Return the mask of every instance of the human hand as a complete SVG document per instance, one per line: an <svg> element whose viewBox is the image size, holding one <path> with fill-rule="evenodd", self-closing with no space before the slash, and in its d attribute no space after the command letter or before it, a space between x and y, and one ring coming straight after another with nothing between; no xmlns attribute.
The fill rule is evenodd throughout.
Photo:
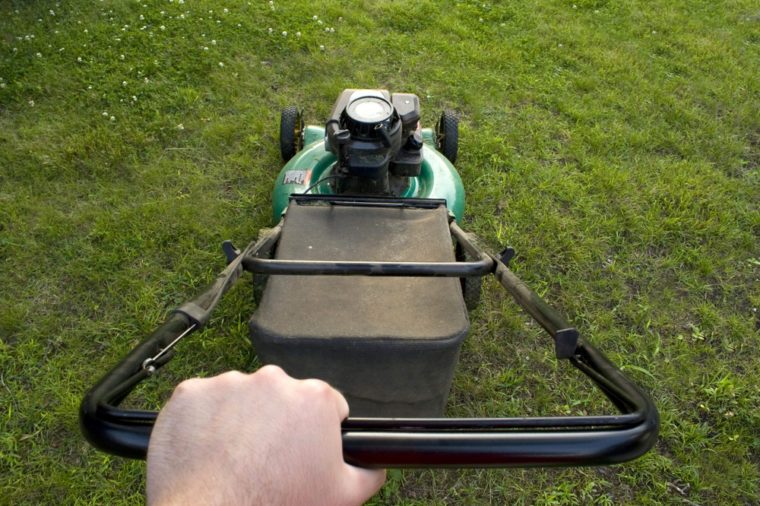
<svg viewBox="0 0 760 506"><path fill-rule="evenodd" d="M277 366L265 366L253 374L230 372L208 379L191 379L181 383L159 415L151 436L147 460L147 501L153 505L312 504L349 505L362 503L376 493L385 481L385 471L357 468L343 461L340 422L348 416L348 404L342 395L322 380L294 380Z"/></svg>

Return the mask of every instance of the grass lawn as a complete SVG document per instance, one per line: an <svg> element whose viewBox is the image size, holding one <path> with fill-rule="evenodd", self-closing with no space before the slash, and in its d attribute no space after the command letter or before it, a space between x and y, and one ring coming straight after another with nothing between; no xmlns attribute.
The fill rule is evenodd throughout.
<svg viewBox="0 0 760 506"><path fill-rule="evenodd" d="M303 106L309 123L322 123L343 87L382 87L420 96L425 126L430 126L443 108L454 108L461 117L458 167L468 192L466 225L495 249L510 244L519 252L513 269L654 397L662 417L661 436L655 449L637 461L612 467L570 469L393 471L374 504L760 504L760 47L760 7L756 1L530 0L525 2L393 1L72 0L67 2L5 0L0 9L0 504L134 504L142 501L145 463L112 457L92 449L80 435L76 410L85 390L180 303L198 292L225 264L219 246L225 238L243 245L270 222L270 193L280 162L278 147L279 110L289 104ZM490 281L463 349L448 409L451 416L607 413L613 408L566 364L555 361L549 339ZM247 320L254 307L247 282L230 292L207 330L180 344L176 360L135 396L135 405L156 408L181 378L259 366L247 337Z"/></svg>

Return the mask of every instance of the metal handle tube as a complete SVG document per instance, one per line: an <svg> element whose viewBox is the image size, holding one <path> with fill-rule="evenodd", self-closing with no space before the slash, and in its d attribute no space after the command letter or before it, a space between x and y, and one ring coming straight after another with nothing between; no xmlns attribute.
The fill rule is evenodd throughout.
<svg viewBox="0 0 760 506"><path fill-rule="evenodd" d="M258 258L248 254L242 260L243 267L246 271L271 275L351 275L384 276L455 277L469 277L482 276L493 271L495 264L494 259L485 252L478 249L471 243L472 239L452 221L450 228L452 233L477 260L470 262L406 262L340 261L292 260Z"/></svg>
<svg viewBox="0 0 760 506"><path fill-rule="evenodd" d="M464 277L481 276L490 272L494 266L491 258L485 256L479 260L471 262L378 262L344 261L335 262L327 261L293 260L278 260L248 257L242 261L245 269L251 272L273 275L353 275L376 276L409 276L432 277Z"/></svg>
<svg viewBox="0 0 760 506"><path fill-rule="evenodd" d="M130 379L134 378L138 380L131 384L132 388L148 375L142 370L142 363L157 353L177 336L193 325L186 315L179 313L173 313L166 322L132 351L91 389L87 392L80 406L80 426L87 440L97 448L118 455L131 458L145 458L150 433L152 425L118 423L106 419L101 411L101 406L121 401L125 395L121 387L125 382L132 383Z"/></svg>
<svg viewBox="0 0 760 506"><path fill-rule="evenodd" d="M480 259L457 271L449 264L358 262L336 269L342 274L395 275L472 275L461 273L495 269L494 274L520 305L558 341L558 356L567 355L573 365L589 377L622 413L609 416L475 419L347 419L342 428L344 459L350 463L366 467L480 467L605 465L631 460L646 452L656 441L659 421L657 411L651 400L613 364L589 344L578 340L577 334L558 313L533 292L496 257L487 255L477 245L477 237L464 232L453 222L451 232L463 246ZM146 359L153 357L198 321L190 314L175 312L168 321L136 348L86 394L80 409L82 431L93 445L107 452L130 458L145 458L157 412L119 409L118 405L135 386L149 375L141 366ZM279 226L238 257L210 289L195 300L207 314L214 308L222 295L237 278L240 266L264 273L257 267L268 264L255 257L275 247L280 231ZM281 272L285 274L317 274L329 261L303 267L306 272ZM568 341L561 354L558 339L566 338L570 329L576 337ZM155 365L162 366L171 357L167 352ZM274 269L294 266L281 264Z"/></svg>
<svg viewBox="0 0 760 506"><path fill-rule="evenodd" d="M621 462L635 458L646 452L655 443L658 425L657 411L649 398L643 393L600 353L584 342L579 348L578 361L615 386L617 391L625 400L622 404L630 407L630 411L622 416L516 418L496 419L348 419L342 424L344 456L347 462L365 467L483 467L603 465ZM82 406L82 427L91 443L108 452L131 458L146 458L152 424L157 416L156 412L121 410L108 404L108 386L120 383L124 376L128 376L142 357L138 349L116 368L88 396Z"/></svg>

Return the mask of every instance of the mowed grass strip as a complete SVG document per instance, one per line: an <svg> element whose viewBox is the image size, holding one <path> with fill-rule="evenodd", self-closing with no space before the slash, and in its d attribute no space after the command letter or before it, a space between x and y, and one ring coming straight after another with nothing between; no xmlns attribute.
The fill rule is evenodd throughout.
<svg viewBox="0 0 760 506"><path fill-rule="evenodd" d="M277 143L279 110L290 103L305 108L308 123L321 124L343 87L379 87L418 94L427 127L444 108L456 109L461 118L459 169L468 192L466 225L495 249L511 244L518 252L512 268L655 398L663 421L657 448L636 462L607 468L559 469L394 471L373 504L751 504L760 502L760 393L760 210L760 10L755 2L555 0L510 4L459 1L283 2L74 0L70 2L6 2L0 5L0 427L0 504L133 504L143 500L145 463L113 458L91 448L80 436L76 410L85 390L180 303L195 294L225 265L218 246L226 238L243 245L270 222L270 193L280 162ZM486 282L483 304L471 315L472 332L464 345L447 412L454 416L608 413L614 408L566 363L556 362L548 339L493 282ZM136 406L157 408L180 379L230 369L255 370L259 364L248 342L246 322L254 307L246 282L229 293L208 328L180 346L176 360L129 401Z"/></svg>

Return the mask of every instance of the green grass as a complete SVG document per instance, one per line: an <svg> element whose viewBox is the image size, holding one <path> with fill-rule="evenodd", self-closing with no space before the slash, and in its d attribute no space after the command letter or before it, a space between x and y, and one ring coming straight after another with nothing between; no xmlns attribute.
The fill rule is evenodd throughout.
<svg viewBox="0 0 760 506"><path fill-rule="evenodd" d="M188 0L25 2L8 0L0 5L0 472L0 504L135 504L143 497L144 464L108 456L89 447L78 433L77 409L84 390L179 303L192 296L225 265L218 245L228 237L243 245L269 222L269 195L279 165L277 131L279 108L292 103L305 107L309 123L322 123L340 90L349 87L382 87L419 94L426 126L447 106L461 114L459 169L468 192L466 225L494 248L509 244L519 251L513 269L653 395L663 419L657 448L637 461L615 467L574 469L392 471L375 504L755 504L760 502L760 168L760 8L752 1L537 0L519 3L405 1L251 2ZM493 283L486 284L485 301L472 315L472 332L464 346L449 406L450 415L504 415L609 412L611 407L563 363L555 362L547 339ZM231 291L207 330L181 346L173 364L135 396L134 404L157 407L180 378L259 366L247 340L246 321L253 308L248 285Z"/></svg>

